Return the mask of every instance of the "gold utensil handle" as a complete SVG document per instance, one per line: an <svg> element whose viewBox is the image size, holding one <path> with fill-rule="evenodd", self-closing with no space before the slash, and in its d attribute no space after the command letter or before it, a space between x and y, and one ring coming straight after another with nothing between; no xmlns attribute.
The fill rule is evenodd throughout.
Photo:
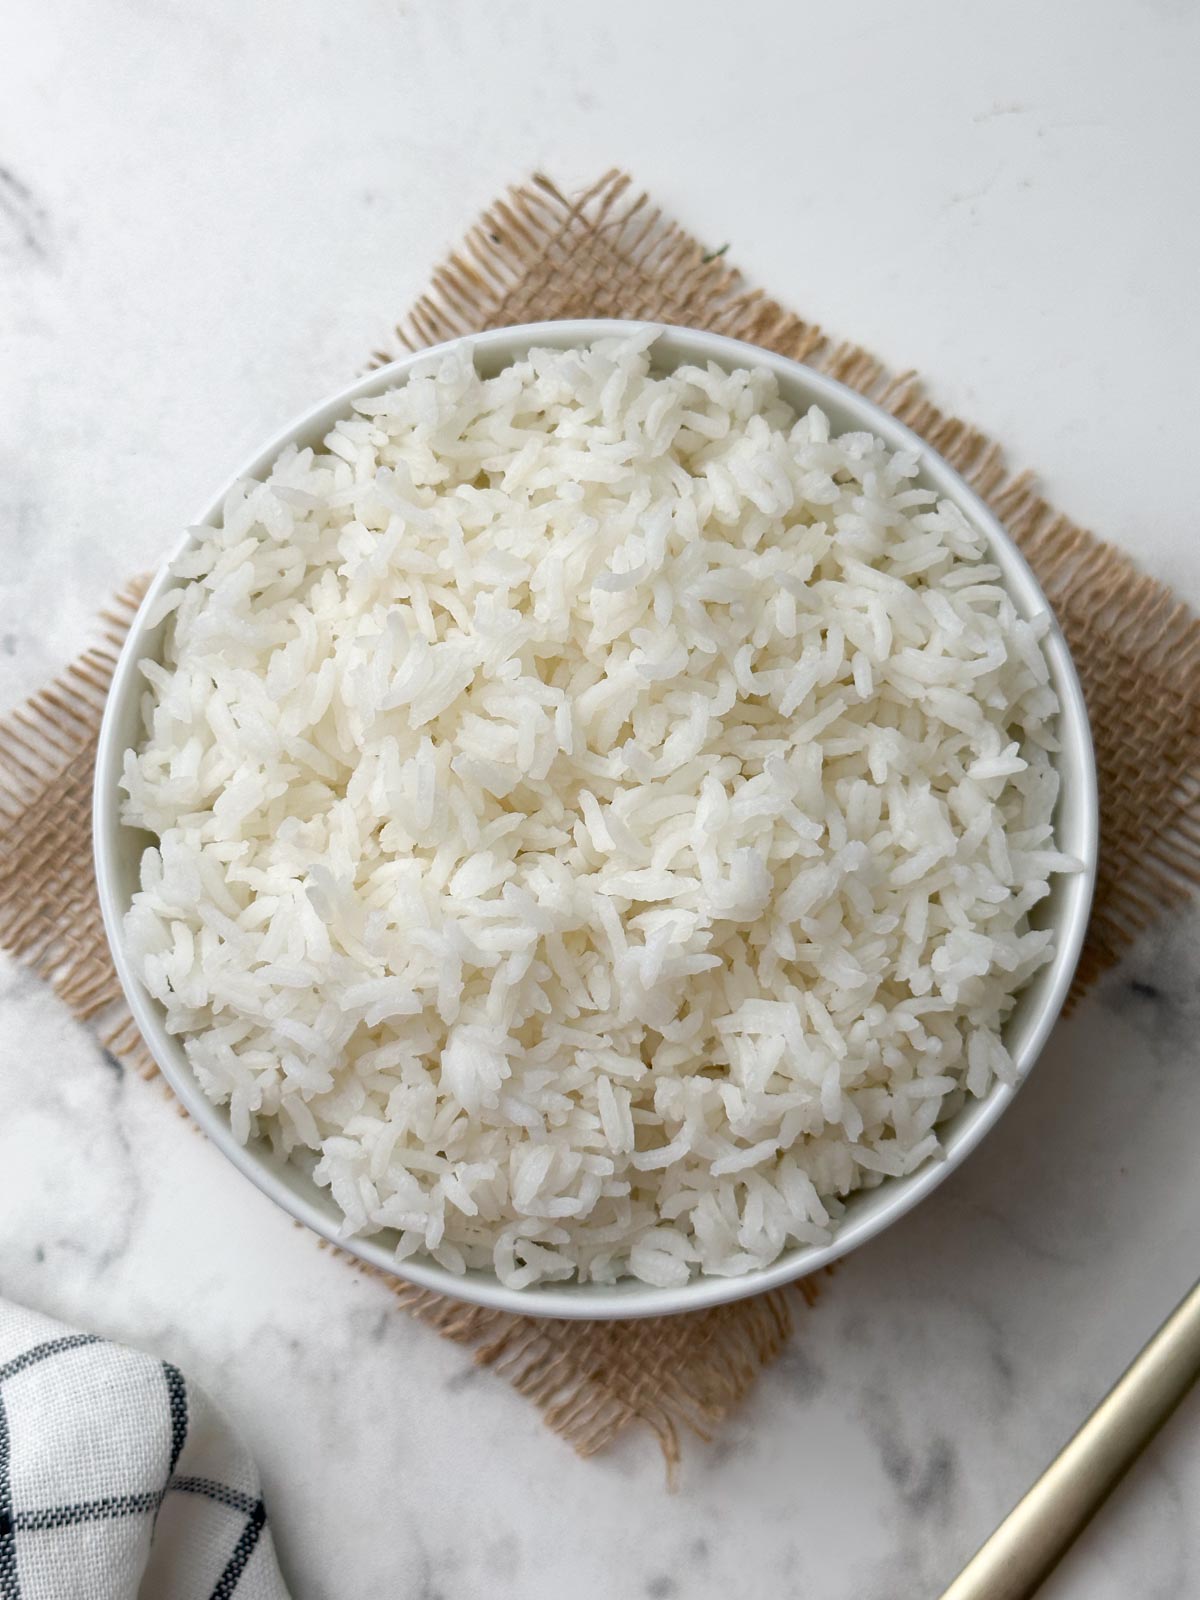
<svg viewBox="0 0 1200 1600"><path fill-rule="evenodd" d="M942 1596L940 1600L1027 1600L1039 1587L1139 1453L1143 1450L1200 1375L1200 1287L1198 1283L1154 1336L1086 1422Z"/></svg>

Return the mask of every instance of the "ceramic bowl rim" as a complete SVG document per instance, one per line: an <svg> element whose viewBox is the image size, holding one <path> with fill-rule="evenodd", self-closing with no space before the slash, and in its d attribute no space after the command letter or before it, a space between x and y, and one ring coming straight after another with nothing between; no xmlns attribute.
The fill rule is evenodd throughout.
<svg viewBox="0 0 1200 1600"><path fill-rule="evenodd" d="M1098 798L1090 728L1078 677L1060 628L1028 564L993 512L955 470L909 428L846 385L788 358L725 336L665 323L583 319L518 325L462 337L400 358L336 390L279 431L212 497L151 583L123 645L111 684L98 740L93 810L95 869L101 909L116 969L132 1014L164 1078L201 1128L233 1165L293 1217L372 1267L459 1300L520 1315L588 1319L627 1319L705 1309L796 1281L856 1249L902 1217L955 1170L999 1119L1032 1068L1065 1001L1085 935L1096 871ZM1045 645L1060 698L1060 765L1071 772L1074 795L1069 814L1057 818L1060 837L1069 822L1083 870L1068 881L1065 912L1058 923L1055 958L1016 1057L1017 1084L995 1084L975 1107L967 1128L947 1138L944 1156L932 1159L907 1178L887 1178L871 1195L878 1198L864 1217L850 1212L826 1246L793 1246L768 1267L734 1278L696 1276L679 1288L659 1289L626 1279L613 1286L568 1284L509 1290L490 1273L473 1272L461 1277L425 1258L396 1263L379 1237L343 1238L334 1213L296 1189L297 1175L316 1197L324 1193L256 1145L242 1146L233 1135L226 1111L207 1100L187 1065L180 1042L166 1032L160 1009L135 976L122 938L118 861L124 829L118 818L117 781L124 744L119 727L129 694L136 693L149 609L169 581L174 560L192 541L194 529L213 522L229 489L241 479L259 476L289 441L320 434L359 397L384 390L449 350L467 347L492 368L505 365L533 345L571 347L649 326L660 330L660 344L683 359L713 360L724 366L766 366L786 388L802 386L809 401L851 414L892 448L917 452L924 474L983 531L1021 611L1045 610L1051 619Z"/></svg>

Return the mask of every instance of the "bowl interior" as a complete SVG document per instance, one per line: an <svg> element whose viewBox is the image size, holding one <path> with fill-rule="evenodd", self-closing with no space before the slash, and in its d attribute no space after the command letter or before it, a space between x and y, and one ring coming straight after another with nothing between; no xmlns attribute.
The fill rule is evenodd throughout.
<svg viewBox="0 0 1200 1600"><path fill-rule="evenodd" d="M983 1100L970 1100L940 1128L945 1153L905 1179L891 1179L851 1197L831 1245L792 1248L768 1268L735 1279L697 1278L680 1289L658 1290L629 1279L612 1286L550 1284L513 1292L482 1270L458 1277L432 1262L410 1259L397 1269L392 1259L395 1235L342 1240L336 1205L299 1165L277 1159L263 1140L241 1147L233 1137L226 1112L204 1098L178 1040L166 1033L164 1011L140 985L125 954L120 922L137 887L141 854L153 839L119 822L121 754L140 739L139 705L143 682L136 663L161 652L164 626L146 627L146 610L170 580L170 562L157 575L130 633L114 676L97 754L94 826L98 888L117 970L141 1031L172 1087L199 1123L243 1172L294 1216L370 1263L442 1292L509 1311L561 1317L633 1317L697 1309L737 1298L801 1277L854 1248L904 1213L961 1161L1003 1112L1016 1090L997 1083ZM1059 720L1061 788L1056 817L1058 847L1085 863L1082 873L1056 877L1032 921L1057 929L1055 958L1023 989L1003 1033L1021 1079L1031 1068L1065 999L1084 936L1093 885L1097 827L1095 771L1084 701L1065 641L1052 618L1045 649L1062 709ZM654 348L656 368L713 360L726 367L764 365L775 371L783 397L800 412L816 403L827 413L834 431L870 430L895 449L913 450L921 457L920 483L955 501L985 537L1019 612L1028 619L1049 610L1033 574L996 519L956 473L904 426L839 383L789 360L717 335L665 327ZM273 440L231 481L264 473L286 442L316 446L354 398L395 386L430 357L426 352L371 373L309 413ZM469 339L479 370L490 375L536 344L564 348L635 325L576 321L503 329ZM212 526L219 518L224 488L197 521Z"/></svg>

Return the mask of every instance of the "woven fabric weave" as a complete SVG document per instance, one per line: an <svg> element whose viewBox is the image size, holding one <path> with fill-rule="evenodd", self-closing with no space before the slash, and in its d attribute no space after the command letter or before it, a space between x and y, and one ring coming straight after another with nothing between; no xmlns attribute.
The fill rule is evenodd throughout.
<svg viewBox="0 0 1200 1600"><path fill-rule="evenodd" d="M664 217L615 171L574 200L540 177L493 205L397 330L399 347L417 348L465 333L522 322L596 316L638 318L711 329L801 360L867 395L909 425L952 464L993 508L1025 552L1066 634L1082 681L1095 737L1101 800L1101 851L1094 912L1071 998L1078 998L1154 918L1185 901L1200 882L1200 622L1160 583L1140 573L1126 555L1071 522L1042 497L1031 475L1009 471L998 446L966 422L938 411L913 372L894 375L858 345L841 343L759 292L745 289L736 271ZM399 1304L508 1378L580 1453L592 1454L639 1420L655 1431L670 1464L678 1458L680 1428L708 1435L791 1337L794 1312L818 1295L812 1281L702 1313L623 1324L541 1321L468 1307L389 1278ZM105 617L105 635L56 681L0 724L0 943L52 983L77 1016L100 1027L108 1049L150 1076L156 1069L124 1006L107 951L91 874L90 791L98 722L117 651L141 592L135 583ZM397 352L377 350L376 364Z"/></svg>
<svg viewBox="0 0 1200 1600"><path fill-rule="evenodd" d="M243 1443L218 1408L171 1363L72 1329L0 1299L0 1596L8 1600L136 1600L140 1596L171 1596L175 1600L289 1600L276 1559L256 1467Z"/></svg>

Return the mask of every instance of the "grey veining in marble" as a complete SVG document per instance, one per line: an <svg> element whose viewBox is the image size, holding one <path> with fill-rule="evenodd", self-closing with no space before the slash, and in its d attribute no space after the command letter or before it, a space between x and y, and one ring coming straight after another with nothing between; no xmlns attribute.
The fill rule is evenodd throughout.
<svg viewBox="0 0 1200 1600"><path fill-rule="evenodd" d="M938 393L1041 467L1053 495L1198 602L1200 562L1189 461L1200 397L1199 228L1191 154L1200 138L1200 16L1172 0L1106 0L1078 14L1026 0L990 10L936 4L805 7L778 0L674 6L539 7L531 0L185 5L169 0L11 0L0 66L0 704L13 704L68 657L109 588L157 559L194 508L278 424L354 373L484 202L538 164L569 185L624 163L677 215L809 316L938 377ZM0 963L0 1292L174 1359L226 1405L261 1460L279 1551L297 1600L713 1599L731 1593L785 1600L907 1600L936 1595L1198 1274L1196 1146L1200 1128L1200 915L1165 923L1058 1031L1012 1110L967 1165L913 1215L844 1265L784 1356L712 1445L688 1450L679 1492L669 1496L652 1444L630 1436L600 1460L578 1462L503 1383L394 1311L386 1290L321 1253L190 1130L159 1090L117 1070L36 980ZM1045 1591L1050 1600L1188 1600L1200 1591L1200 1399L1184 1408Z"/></svg>

